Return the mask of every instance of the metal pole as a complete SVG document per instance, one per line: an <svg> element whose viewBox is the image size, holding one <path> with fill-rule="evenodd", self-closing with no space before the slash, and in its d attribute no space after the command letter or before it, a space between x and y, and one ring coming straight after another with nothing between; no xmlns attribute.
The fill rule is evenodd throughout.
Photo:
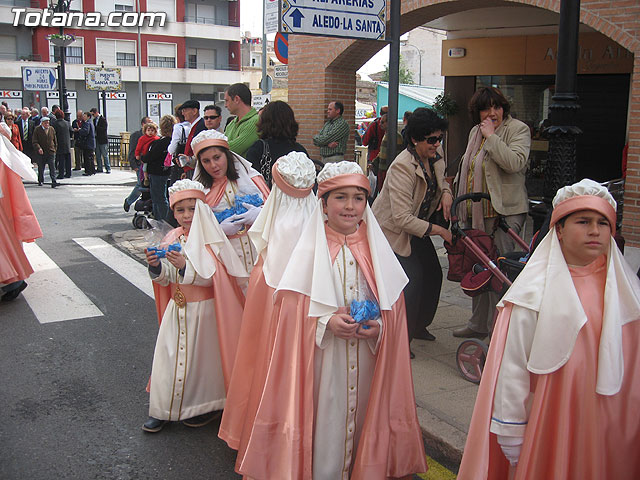
<svg viewBox="0 0 640 480"><path fill-rule="evenodd" d="M390 28L389 79L388 102L387 143L388 160L395 159L397 148L397 127L398 111L400 52L400 22L401 0L390 0Z"/></svg>
<svg viewBox="0 0 640 480"><path fill-rule="evenodd" d="M545 176L545 203L549 205L558 188L573 183L576 179L576 153L577 137L583 132L576 124L577 113L580 108L576 91L577 75L580 0L562 0L560 14L555 94L552 98L552 103L549 108L549 114L550 126L544 131L550 140L549 147L549 156Z"/></svg>
<svg viewBox="0 0 640 480"><path fill-rule="evenodd" d="M106 90L102 90L102 115L105 119L107 118L106 105ZM101 68L104 69L104 62L101 62Z"/></svg>
<svg viewBox="0 0 640 480"><path fill-rule="evenodd" d="M144 107L144 103L142 90L141 69L141 32L139 24L137 30L137 53L138 75L138 94L140 105L140 116L143 117L146 113ZM137 11L140 12L140 0L137 0Z"/></svg>
<svg viewBox="0 0 640 480"><path fill-rule="evenodd" d="M60 64L59 75L59 95L60 107L63 112L65 120L70 121L70 115L67 98L65 65L66 63L66 47L64 46L59 47ZM67 10L66 0L58 0L56 11L63 13ZM60 25L60 34L64 36L64 27Z"/></svg>
<svg viewBox="0 0 640 480"><path fill-rule="evenodd" d="M262 40L262 74L261 87L263 95L268 93L267 70L267 47L266 24L265 26L266 18L266 8L264 0L263 2L263 21L262 25L263 29Z"/></svg>

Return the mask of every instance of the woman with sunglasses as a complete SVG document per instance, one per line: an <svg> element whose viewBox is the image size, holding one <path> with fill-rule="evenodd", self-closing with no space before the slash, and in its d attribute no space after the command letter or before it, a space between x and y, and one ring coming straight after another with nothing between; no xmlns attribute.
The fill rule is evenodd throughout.
<svg viewBox="0 0 640 480"><path fill-rule="evenodd" d="M530 129L526 124L511 117L509 103L500 90L494 87L482 87L474 94L469 103L469 109L475 125L471 130L466 150L461 162L455 184L457 196L473 192L481 192L490 194L491 202L466 202L460 205L457 213L463 228L473 228L492 233L497 215L502 215L514 231L519 234L524 224L529 206L525 180L531 141ZM489 291L472 298L472 315L466 326L453 331L455 337L470 338L485 338L491 330L495 308L500 297L497 293ZM499 252L509 252L515 250L515 242L499 228L495 233L494 240Z"/></svg>
<svg viewBox="0 0 640 480"><path fill-rule="evenodd" d="M436 252L430 237L436 235L447 241L452 241L449 230L431 221L435 211L441 211L445 220L449 220L453 197L448 184L444 178L446 164L438 151L448 124L447 120L439 117L434 111L427 108L417 108L409 118L405 132L409 145L395 159L388 170L382 190L373 204L372 209L385 235L409 279L404 291L408 325L409 340L416 338L433 341L435 337L427 329L435 316L442 283L442 273Z"/></svg>

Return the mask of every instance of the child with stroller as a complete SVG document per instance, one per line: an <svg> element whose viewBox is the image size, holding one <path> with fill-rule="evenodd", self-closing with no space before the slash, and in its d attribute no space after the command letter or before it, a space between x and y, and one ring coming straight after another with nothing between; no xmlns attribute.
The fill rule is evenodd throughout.
<svg viewBox="0 0 640 480"><path fill-rule="evenodd" d="M244 457L236 467L238 472L252 479L383 479L404 477L427 469L421 433L417 418L411 372L403 290L407 278L368 206L369 181L356 163L343 161L326 165L318 176L318 202L295 247L276 291L273 328L267 340L272 345L271 361ZM366 306L359 313L354 312L361 306Z"/></svg>
<svg viewBox="0 0 640 480"><path fill-rule="evenodd" d="M586 179L561 189L555 195L549 231L498 305L499 312L479 390L458 479L605 479L628 480L640 478L640 458L637 454L640 440L640 377L635 373L640 361L640 283L615 244L616 202L606 189L594 181Z"/></svg>
<svg viewBox="0 0 640 480"><path fill-rule="evenodd" d="M146 254L150 275L153 281L158 314L161 321L155 349L149 389L150 395L149 418L142 427L144 431L153 433L161 430L167 421L181 421L188 427L203 426L217 417L224 406L238 340L244 297L237 282L245 282L248 275L210 209L205 203L204 186L192 180L180 180L170 187L170 205L180 226L166 236L161 245L165 249L159 256L156 249L147 248Z"/></svg>

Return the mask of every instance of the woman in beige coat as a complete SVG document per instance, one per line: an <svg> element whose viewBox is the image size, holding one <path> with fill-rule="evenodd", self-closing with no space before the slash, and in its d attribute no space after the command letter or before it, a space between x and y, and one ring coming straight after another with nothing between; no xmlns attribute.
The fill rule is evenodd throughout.
<svg viewBox="0 0 640 480"><path fill-rule="evenodd" d="M449 219L452 196L449 186L444 180L445 160L437 153L448 125L447 120L440 118L432 109L418 108L409 118L405 132L408 143L407 149L399 154L389 168L383 188L371 207L384 233L410 280L404 290L407 314L409 341L413 338L436 340L427 329L436 313L442 282L442 271L430 236L438 235L447 241L451 241L451 233L445 228L429 221L436 210L443 210L445 219Z"/></svg>
<svg viewBox="0 0 640 480"><path fill-rule="evenodd" d="M519 234L525 222L528 202L525 180L531 141L530 129L526 124L509 116L510 104L499 89L492 87L485 87L478 90L471 99L469 109L476 125L471 130L466 151L461 162L456 182L457 186L456 196L471 192L484 192L490 195L491 203L473 203L469 201L461 205L457 213L464 228L470 227L491 233L498 214L504 215L508 224ZM500 297L497 293L489 291L474 297L472 301L472 315L467 326L453 331L453 336L483 338L491 331L495 307ZM494 239L499 252L503 253L515 250L515 242L499 228L495 233Z"/></svg>

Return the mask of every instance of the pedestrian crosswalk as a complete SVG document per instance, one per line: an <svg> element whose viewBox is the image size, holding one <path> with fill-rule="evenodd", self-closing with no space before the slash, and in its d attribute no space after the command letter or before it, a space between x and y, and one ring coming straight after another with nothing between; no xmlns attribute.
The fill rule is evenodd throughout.
<svg viewBox="0 0 640 480"><path fill-rule="evenodd" d="M22 292L29 307L41 324L104 316L104 314L71 278L35 243L25 243L23 249L34 270L28 281L29 287ZM125 280L130 283L146 295L153 298L153 288L146 267L104 240L96 237L73 238L76 245L84 250L117 273Z"/></svg>

